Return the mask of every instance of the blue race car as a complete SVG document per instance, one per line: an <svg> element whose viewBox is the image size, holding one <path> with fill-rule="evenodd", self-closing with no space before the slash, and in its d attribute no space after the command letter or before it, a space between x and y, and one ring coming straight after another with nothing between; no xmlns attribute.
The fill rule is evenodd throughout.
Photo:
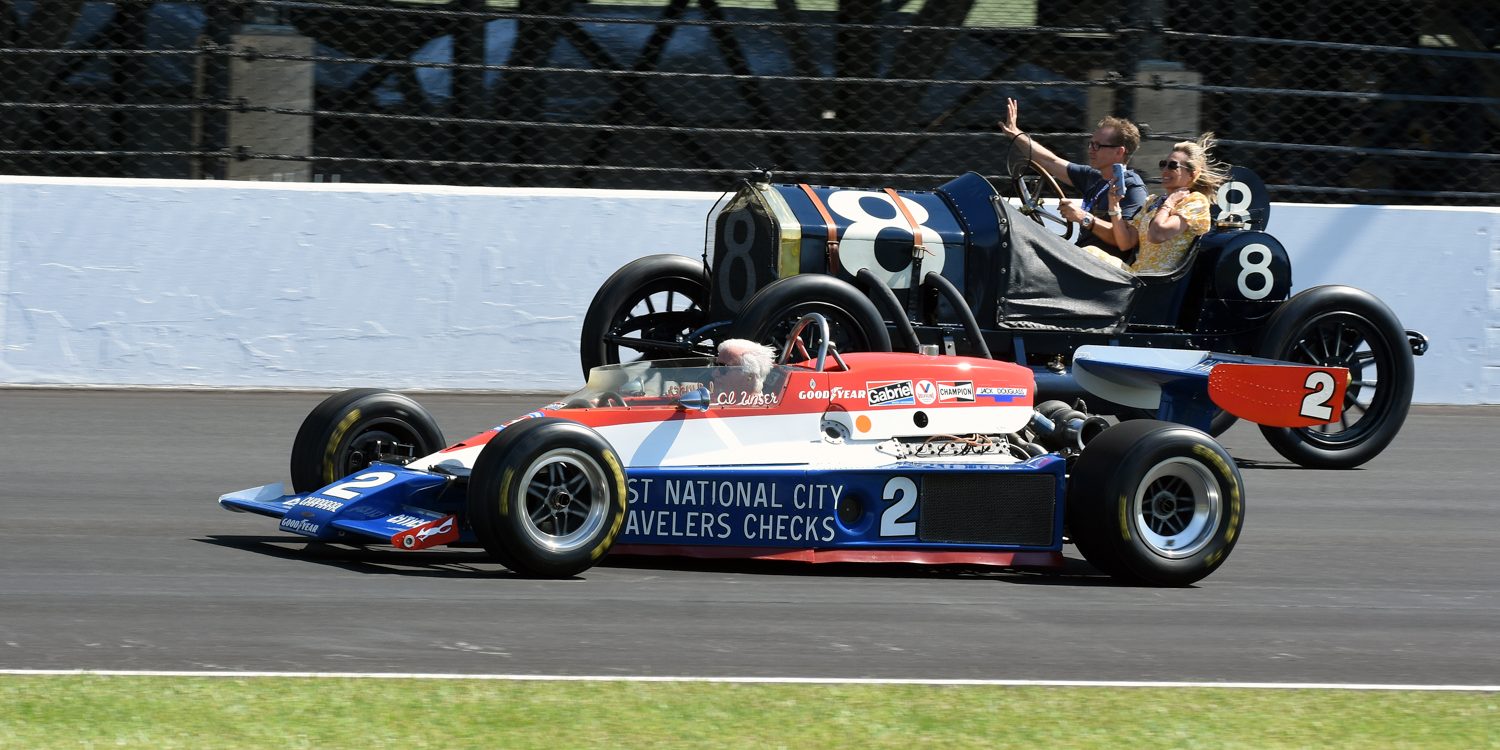
<svg viewBox="0 0 1500 750"><path fill-rule="evenodd" d="M223 495L222 507L278 518L280 530L316 540L382 542L408 550L475 543L518 574L545 577L575 576L613 552L835 561L874 561L1036 566L1060 565L1066 535L1095 567L1126 582L1179 587L1204 578L1223 563L1239 538L1245 515L1245 489L1234 462L1209 435L1191 427L1151 419L1110 425L1059 401L1038 403L1031 369L990 359L922 353L837 353L821 316L809 315L790 331L786 353L798 349L804 327L815 331L816 355L779 363L759 388L725 387L724 372L704 359L645 361L595 367L582 391L447 447L432 417L407 396L367 388L333 395L313 410L298 432L291 454L292 492L273 484ZM1095 346L1075 354L1086 384L1111 397L1157 409L1179 421L1207 424L1215 407L1290 426L1337 420L1348 370L1181 352Z"/></svg>

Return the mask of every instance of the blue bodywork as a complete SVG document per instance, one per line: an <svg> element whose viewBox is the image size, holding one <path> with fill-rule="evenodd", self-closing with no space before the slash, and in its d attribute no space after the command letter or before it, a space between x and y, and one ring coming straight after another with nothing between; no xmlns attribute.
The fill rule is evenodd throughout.
<svg viewBox="0 0 1500 750"><path fill-rule="evenodd" d="M449 491L454 478L447 475L411 470L390 464L376 463L362 471L312 493L285 495L283 485L273 484L222 495L219 504L229 510L255 513L280 519L280 530L325 541L336 541L350 536L371 537L389 542L394 535L463 512L463 496ZM471 532L464 531L468 538L472 540Z"/></svg>
<svg viewBox="0 0 1500 750"><path fill-rule="evenodd" d="M1065 461L1050 454L1014 464L900 461L884 467L849 470L778 466L636 468L627 470L628 494L627 516L618 544L650 545L842 549L902 548L907 549L1009 551L1053 551L1061 549L1065 490ZM464 516L464 483L451 476L377 463L353 476L313 493L285 494L279 483L223 495L218 502L226 509L280 518L280 530L323 541L347 540L352 537L390 542L393 536L451 515ZM972 541L928 531L920 516L925 490L934 477L957 477L961 475L1002 491L1019 476L1044 478L1028 508L1045 515L1029 534L1004 541ZM472 530L460 523L458 544L476 544ZM965 506L984 517L987 498L978 497Z"/></svg>

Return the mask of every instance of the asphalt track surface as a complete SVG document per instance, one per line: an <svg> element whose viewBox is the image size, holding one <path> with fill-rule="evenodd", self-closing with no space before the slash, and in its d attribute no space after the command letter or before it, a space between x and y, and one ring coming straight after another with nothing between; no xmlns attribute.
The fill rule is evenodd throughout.
<svg viewBox="0 0 1500 750"><path fill-rule="evenodd" d="M1193 588L1154 589L1117 586L1078 561L1061 574L973 571L897 566L841 566L612 558L575 580L539 581L516 578L476 550L416 552L310 544L276 531L271 519L219 509L218 494L286 478L287 452L300 420L325 394L0 389L0 572L0 669L206 670L919 679L1003 679L1495 685L1500 676L1500 408L1417 407L1393 446L1363 469L1343 472L1304 470L1280 460L1253 427L1236 426L1223 439L1241 465L1248 490L1246 534L1224 567ZM453 442L549 400L541 396L419 394Z"/></svg>

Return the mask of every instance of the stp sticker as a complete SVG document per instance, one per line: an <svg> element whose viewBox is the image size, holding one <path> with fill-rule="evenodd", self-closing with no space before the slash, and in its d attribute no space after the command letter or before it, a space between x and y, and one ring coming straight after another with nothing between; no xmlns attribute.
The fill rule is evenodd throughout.
<svg viewBox="0 0 1500 750"><path fill-rule="evenodd" d="M938 397L938 388L932 381L924 380L920 380L915 382L915 396L916 400L925 405L934 403Z"/></svg>

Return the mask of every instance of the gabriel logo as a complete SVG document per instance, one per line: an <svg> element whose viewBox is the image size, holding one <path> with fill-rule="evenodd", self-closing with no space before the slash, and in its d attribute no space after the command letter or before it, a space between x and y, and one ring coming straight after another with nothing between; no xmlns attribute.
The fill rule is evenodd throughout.
<svg viewBox="0 0 1500 750"><path fill-rule="evenodd" d="M890 382L873 382L867 383L868 402L871 406L885 406L903 404L911 404L915 401L912 380Z"/></svg>

